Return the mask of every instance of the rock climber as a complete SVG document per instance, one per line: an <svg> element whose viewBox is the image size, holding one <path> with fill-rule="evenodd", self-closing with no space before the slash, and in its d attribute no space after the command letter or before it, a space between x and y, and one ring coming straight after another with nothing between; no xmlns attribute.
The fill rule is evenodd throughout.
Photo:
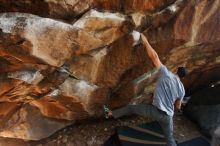
<svg viewBox="0 0 220 146"><path fill-rule="evenodd" d="M151 105L140 104L136 105L128 105L124 107L110 111L112 110L108 110L107 114L109 117L118 118L125 115L135 114L143 116L150 117L158 122L161 126L163 130L167 143L168 146L175 146L177 145L174 138L173 133L173 117L175 108L178 109L176 110L181 109L181 102L185 94L185 90L183 85L181 81L187 74L187 70L183 67L178 67L177 71L176 73L172 73L172 72L168 70L166 66L162 64L156 52L149 43L147 39L144 35L145 34L141 33L141 38L142 42L146 49L146 51L153 64L159 71L159 76L154 93L153 101Z"/></svg>

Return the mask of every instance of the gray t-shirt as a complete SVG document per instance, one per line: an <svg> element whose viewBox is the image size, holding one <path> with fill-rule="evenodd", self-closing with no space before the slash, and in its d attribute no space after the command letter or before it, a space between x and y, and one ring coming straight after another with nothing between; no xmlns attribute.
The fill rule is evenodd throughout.
<svg viewBox="0 0 220 146"><path fill-rule="evenodd" d="M178 76L169 71L164 65L161 65L159 73L160 73L159 78L157 82L156 87L154 93L153 105L157 107L159 109L167 113L167 115L172 116L174 115L174 104L177 99L182 100L185 94L184 86L183 85Z"/></svg>

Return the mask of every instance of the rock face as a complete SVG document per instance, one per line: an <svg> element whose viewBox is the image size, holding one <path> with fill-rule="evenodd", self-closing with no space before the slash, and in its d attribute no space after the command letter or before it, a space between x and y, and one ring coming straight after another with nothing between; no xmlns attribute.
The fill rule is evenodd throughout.
<svg viewBox="0 0 220 146"><path fill-rule="evenodd" d="M31 13L37 15L39 15L45 17L50 17L59 19L63 18L62 19L68 20L83 14L86 11L91 7L92 1L90 0L44 0L40 1L36 0L29 0L25 1L21 0L16 1L10 0L1 0L0 3L0 11L3 12L8 12L8 11L12 12L16 12Z"/></svg>
<svg viewBox="0 0 220 146"><path fill-rule="evenodd" d="M220 20L220 0L191 0L145 0L141 1L131 0L114 0L110 1L102 0L28 0L24 1L0 0L0 37L0 118L0 136L18 138L30 140L38 140L49 136L58 130L68 125L93 117L98 118L103 115L102 106L107 103L113 109L132 102L136 103L144 100L148 100L153 91L157 75L151 73L153 67L140 40L139 31L144 32L152 45L158 53L161 60L170 70L175 71L177 66L186 66L191 74L183 81L189 94L205 85L219 80L220 64ZM136 99L138 93L134 93L134 84L139 86L140 91L145 89L146 96ZM137 78L146 72L144 83L136 82Z"/></svg>

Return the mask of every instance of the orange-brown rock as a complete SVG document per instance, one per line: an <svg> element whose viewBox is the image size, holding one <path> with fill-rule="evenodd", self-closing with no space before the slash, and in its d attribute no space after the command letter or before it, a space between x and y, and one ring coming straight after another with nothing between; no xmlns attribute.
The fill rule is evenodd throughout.
<svg viewBox="0 0 220 146"><path fill-rule="evenodd" d="M122 79L121 78L129 69L141 63L146 63L147 58L146 55L145 49L142 47L134 47L135 41L134 35L135 34L131 33L119 39L110 46L104 48L100 50L94 51L91 54L82 56L75 57L74 60L69 63L69 70L73 76L79 79L83 79L100 86L104 86L112 88L115 88L119 83Z"/></svg>
<svg viewBox="0 0 220 146"><path fill-rule="evenodd" d="M81 102L82 103L85 110L91 115L96 116L95 114L96 112L100 112L101 109L102 111L102 104L108 101L109 88L105 87L100 87L83 80L79 80L71 78L67 78L64 83L59 86L59 88L61 91L62 95L74 98L77 102Z"/></svg>
<svg viewBox="0 0 220 146"><path fill-rule="evenodd" d="M9 119L16 111L17 110L21 107L21 104L16 102L1 102L0 105L0 125L1 123L0 129L4 127L3 126L8 119L9 121Z"/></svg>
<svg viewBox="0 0 220 146"><path fill-rule="evenodd" d="M36 107L30 106L28 103L21 108L15 112L13 114L4 124L1 129L0 136L6 137L10 137L26 139L38 140L48 136L55 132L59 129L74 123L73 121L59 120L55 120L44 117Z"/></svg>
<svg viewBox="0 0 220 146"><path fill-rule="evenodd" d="M84 13L88 10L92 8L99 9L97 10L104 11L108 10L111 11L125 13L127 14L132 12L141 11L151 13L159 11L169 5L176 1L174 0L141 0L143 1L135 0L110 0L112 1L104 0L41 0L43 1L35 0L24 0L26 1L20 0L15 1L13 0L0 0L0 12L18 12L29 13L45 17L48 17L62 19L70 21L75 19Z"/></svg>
<svg viewBox="0 0 220 146"><path fill-rule="evenodd" d="M80 19L73 25L50 19L46 18L42 18L34 15L17 13L4 13L0 15L1 19L0 27L3 32L3 39L9 37L11 40L12 46L8 46L7 42L2 44L2 57L12 51L16 54L11 54L14 58L19 59L18 55L16 53L29 54L43 61L43 62L53 66L59 67L63 65L65 61L69 60L75 54L81 54L91 50L96 49L108 45L120 37L120 36L129 31L129 22L126 23L126 18L122 15L111 13L101 13L94 10L84 16L85 18ZM94 24L98 24L103 23L101 27L94 26ZM112 34L111 35L111 39L109 39L108 33ZM21 49L23 51L20 53Z"/></svg>
<svg viewBox="0 0 220 146"><path fill-rule="evenodd" d="M102 107L105 103L113 109L130 103L137 103L144 100L150 102L157 76L156 71L152 73L153 66L147 55L146 50L140 42L140 34L136 31L143 31L150 43L157 52L161 60L170 70L175 71L178 66L187 66L190 75L183 81L187 91L187 95L192 93L196 90L219 80L220 64L220 0L214 0L108 0L24 0L13 1L9 0L0 0L0 12L5 12L0 14L0 121L0 136L33 140L38 140L49 136L63 127L91 117L98 118L103 115ZM134 91L134 86L138 86L138 93ZM145 92L145 96L140 96L140 91Z"/></svg>
<svg viewBox="0 0 220 146"><path fill-rule="evenodd" d="M10 90L16 86L18 86L24 81L9 79L7 79L6 76L1 76L0 83L0 87L1 91L0 89L0 95L4 95L3 94L8 92ZM6 78L3 78L4 77Z"/></svg>
<svg viewBox="0 0 220 146"><path fill-rule="evenodd" d="M62 96L53 97L49 96L46 96L42 98L41 99L32 101L30 104L33 106L38 107L42 114L43 115L47 117L58 119L68 120L71 121L76 120L80 120L80 118L79 117L84 115L85 117L85 112L83 107L81 103L74 100L74 98Z"/></svg>
<svg viewBox="0 0 220 146"><path fill-rule="evenodd" d="M94 0L93 3L93 5L99 9L103 10L107 10L123 12L127 13L136 11L153 12L161 10L161 9L175 1L176 0L141 0L143 1L135 0L110 0L112 1L104 0Z"/></svg>
<svg viewBox="0 0 220 146"><path fill-rule="evenodd" d="M75 41L80 45L76 54L81 54L94 49L100 48L102 47L110 44L132 30L132 24L127 19L124 15L117 13L112 13L106 12L102 13L95 10L90 10L72 25L77 28L82 30L83 31L79 31L78 36Z"/></svg>
<svg viewBox="0 0 220 146"><path fill-rule="evenodd" d="M43 1L35 0L29 0L25 1L21 0L13 1L15 0L1 0L0 3L0 12L18 12L29 13L39 15L45 17L49 17L67 20L72 20L80 15L90 8L91 2L91 0L41 0Z"/></svg>

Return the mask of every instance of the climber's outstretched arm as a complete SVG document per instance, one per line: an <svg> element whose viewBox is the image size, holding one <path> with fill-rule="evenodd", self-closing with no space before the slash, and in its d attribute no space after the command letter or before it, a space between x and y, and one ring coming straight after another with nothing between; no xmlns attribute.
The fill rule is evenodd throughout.
<svg viewBox="0 0 220 146"><path fill-rule="evenodd" d="M161 62L158 56L158 55L154 49L152 48L147 39L144 35L145 34L141 33L141 38L146 49L149 57L153 63L156 68L159 69L160 68L162 63Z"/></svg>

